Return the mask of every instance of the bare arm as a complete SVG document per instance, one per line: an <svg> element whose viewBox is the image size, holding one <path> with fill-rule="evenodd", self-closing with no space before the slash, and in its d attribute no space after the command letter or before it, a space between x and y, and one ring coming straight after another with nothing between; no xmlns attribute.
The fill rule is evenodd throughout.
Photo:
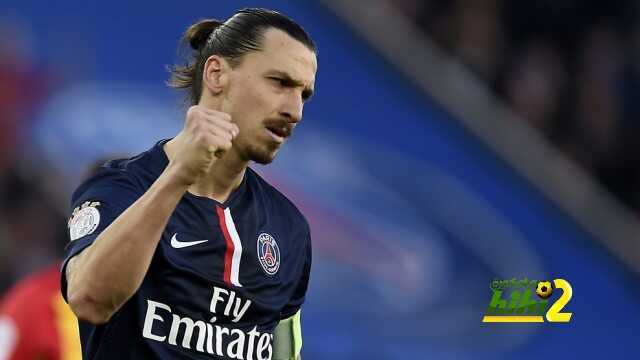
<svg viewBox="0 0 640 360"><path fill-rule="evenodd" d="M176 205L186 190L186 186L175 180L175 169L168 167L148 191L124 212L100 234L93 244L71 260L67 267L67 297L71 307L78 317L93 323L102 323L107 321L111 316L139 287L147 271L163 230Z"/></svg>
<svg viewBox="0 0 640 360"><path fill-rule="evenodd" d="M225 151L231 147L231 140L238 134L238 129L232 122L228 115L193 106L188 112L184 130L179 136L182 141L177 141L177 153L165 170L145 193L119 216L97 237L93 243L80 254L71 259L67 266L67 298L73 312L80 318L94 324L104 323L137 291L143 280L167 222L181 198L191 184L209 168L215 159L214 152Z"/></svg>

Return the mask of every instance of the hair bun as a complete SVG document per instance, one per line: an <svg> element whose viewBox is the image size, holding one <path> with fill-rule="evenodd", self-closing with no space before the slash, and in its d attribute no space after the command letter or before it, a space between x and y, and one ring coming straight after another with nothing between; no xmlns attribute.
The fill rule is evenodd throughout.
<svg viewBox="0 0 640 360"><path fill-rule="evenodd" d="M188 42L192 49L197 50L201 50L206 44L212 32L223 23L217 20L213 19L204 19L190 26L185 33L184 40Z"/></svg>

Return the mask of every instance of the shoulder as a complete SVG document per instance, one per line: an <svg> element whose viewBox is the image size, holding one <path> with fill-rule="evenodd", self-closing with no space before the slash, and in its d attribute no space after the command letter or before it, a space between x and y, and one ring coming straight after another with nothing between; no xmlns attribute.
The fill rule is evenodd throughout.
<svg viewBox="0 0 640 360"><path fill-rule="evenodd" d="M249 181L253 182L253 186L258 190L268 203L269 202L278 212L284 212L287 217L295 224L299 224L301 229L308 234L310 232L309 228L309 224L305 216L289 198L267 181L251 168L247 168L248 173L247 176Z"/></svg>
<svg viewBox="0 0 640 360"><path fill-rule="evenodd" d="M72 196L72 201L87 195L101 194L105 192L111 193L121 191L141 195L155 180L162 172L166 165L162 158L162 154L158 153L162 151L162 141L150 149L135 156L128 158L115 159L107 161L95 170L82 182L74 192Z"/></svg>
<svg viewBox="0 0 640 360"><path fill-rule="evenodd" d="M76 189L71 196L71 200L72 204L81 199L88 197L110 195L117 196L118 193L123 192L138 193L140 189L139 184L135 181L135 177L130 173L118 167L121 160L113 160L106 163L92 175L84 180Z"/></svg>

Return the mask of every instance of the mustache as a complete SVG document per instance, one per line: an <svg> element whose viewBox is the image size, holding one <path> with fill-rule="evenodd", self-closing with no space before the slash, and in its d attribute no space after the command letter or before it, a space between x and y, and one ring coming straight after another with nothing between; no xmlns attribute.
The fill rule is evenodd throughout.
<svg viewBox="0 0 640 360"><path fill-rule="evenodd" d="M287 119L279 118L271 118L273 119L268 119L264 122L264 126L269 129L273 131L277 134L285 137L289 137L293 132L294 124L290 123Z"/></svg>

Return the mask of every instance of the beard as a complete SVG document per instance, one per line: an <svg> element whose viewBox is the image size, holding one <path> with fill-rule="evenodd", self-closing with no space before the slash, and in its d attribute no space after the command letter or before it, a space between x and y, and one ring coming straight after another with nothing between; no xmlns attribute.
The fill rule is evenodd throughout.
<svg viewBox="0 0 640 360"><path fill-rule="evenodd" d="M248 161L252 161L259 164L264 165L270 164L274 160L279 147L275 146L271 146L268 144L254 143L248 143L244 148L243 155L243 159Z"/></svg>
<svg viewBox="0 0 640 360"><path fill-rule="evenodd" d="M254 162L262 165L266 165L271 163L275 158L275 151L273 152L269 152L264 150L256 149L252 149L255 150L250 152L250 160Z"/></svg>

